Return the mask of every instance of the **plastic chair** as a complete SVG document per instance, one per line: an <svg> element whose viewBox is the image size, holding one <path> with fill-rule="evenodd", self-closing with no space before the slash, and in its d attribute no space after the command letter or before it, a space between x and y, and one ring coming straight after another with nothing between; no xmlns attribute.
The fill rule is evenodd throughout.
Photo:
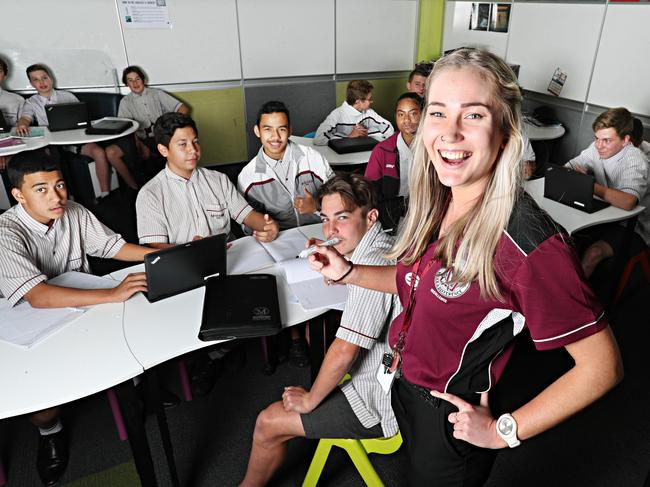
<svg viewBox="0 0 650 487"><path fill-rule="evenodd" d="M621 297L631 275L637 263L641 266L647 282L650 283L650 247L647 247L637 254L631 257L627 263L619 281L617 291L613 300L613 304L617 304Z"/></svg>
<svg viewBox="0 0 650 487"><path fill-rule="evenodd" d="M302 487L315 487L317 484L332 447L336 446L343 449L347 452L366 485L376 487L383 487L384 485L371 463L368 457L368 453L391 454L399 450L402 443L401 433L398 432L395 436L388 438L364 439L359 440L353 439L321 439L319 443L307 473L303 482Z"/></svg>
<svg viewBox="0 0 650 487"><path fill-rule="evenodd" d="M315 138L316 132L314 131L308 133L303 135L304 138Z"/></svg>

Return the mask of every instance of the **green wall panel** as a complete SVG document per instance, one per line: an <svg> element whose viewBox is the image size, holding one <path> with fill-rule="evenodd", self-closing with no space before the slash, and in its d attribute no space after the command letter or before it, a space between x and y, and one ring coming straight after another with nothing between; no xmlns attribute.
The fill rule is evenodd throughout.
<svg viewBox="0 0 650 487"><path fill-rule="evenodd" d="M420 0L419 7L419 25L418 38L417 61L426 60L439 57L442 53L442 45L444 18L444 0Z"/></svg>

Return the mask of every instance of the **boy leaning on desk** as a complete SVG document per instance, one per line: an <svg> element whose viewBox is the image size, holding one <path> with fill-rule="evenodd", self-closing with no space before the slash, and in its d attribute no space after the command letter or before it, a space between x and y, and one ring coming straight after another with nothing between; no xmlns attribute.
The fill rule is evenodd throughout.
<svg viewBox="0 0 650 487"><path fill-rule="evenodd" d="M0 293L13 305L24 299L36 308L72 307L124 301L139 291L146 291L145 273L131 273L114 289L75 289L47 284L47 280L69 271L90 272L87 255L139 263L153 249L125 242L122 237L106 227L88 210L79 204L69 201L66 186L59 164L46 149L21 152L12 158L7 168L13 196L19 203L0 216ZM44 485L55 485L66 468L68 456L67 442L60 419L60 406L33 413L29 419L39 429L40 435L37 459L37 470Z"/></svg>

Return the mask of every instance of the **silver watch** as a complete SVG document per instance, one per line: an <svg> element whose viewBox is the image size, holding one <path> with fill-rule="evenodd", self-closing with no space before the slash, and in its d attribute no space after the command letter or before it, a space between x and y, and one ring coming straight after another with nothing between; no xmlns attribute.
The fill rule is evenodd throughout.
<svg viewBox="0 0 650 487"><path fill-rule="evenodd" d="M517 447L521 443L517 436L517 423L513 416L506 413L499 417L496 423L496 429L497 433L508 445L511 448Z"/></svg>

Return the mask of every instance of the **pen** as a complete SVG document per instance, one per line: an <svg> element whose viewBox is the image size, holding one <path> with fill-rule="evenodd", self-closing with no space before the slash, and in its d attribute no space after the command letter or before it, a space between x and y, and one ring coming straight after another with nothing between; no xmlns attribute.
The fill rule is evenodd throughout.
<svg viewBox="0 0 650 487"><path fill-rule="evenodd" d="M316 245L311 246L308 248L300 252L296 258L305 258L315 253L316 246L335 246L341 241L336 237L320 243Z"/></svg>

